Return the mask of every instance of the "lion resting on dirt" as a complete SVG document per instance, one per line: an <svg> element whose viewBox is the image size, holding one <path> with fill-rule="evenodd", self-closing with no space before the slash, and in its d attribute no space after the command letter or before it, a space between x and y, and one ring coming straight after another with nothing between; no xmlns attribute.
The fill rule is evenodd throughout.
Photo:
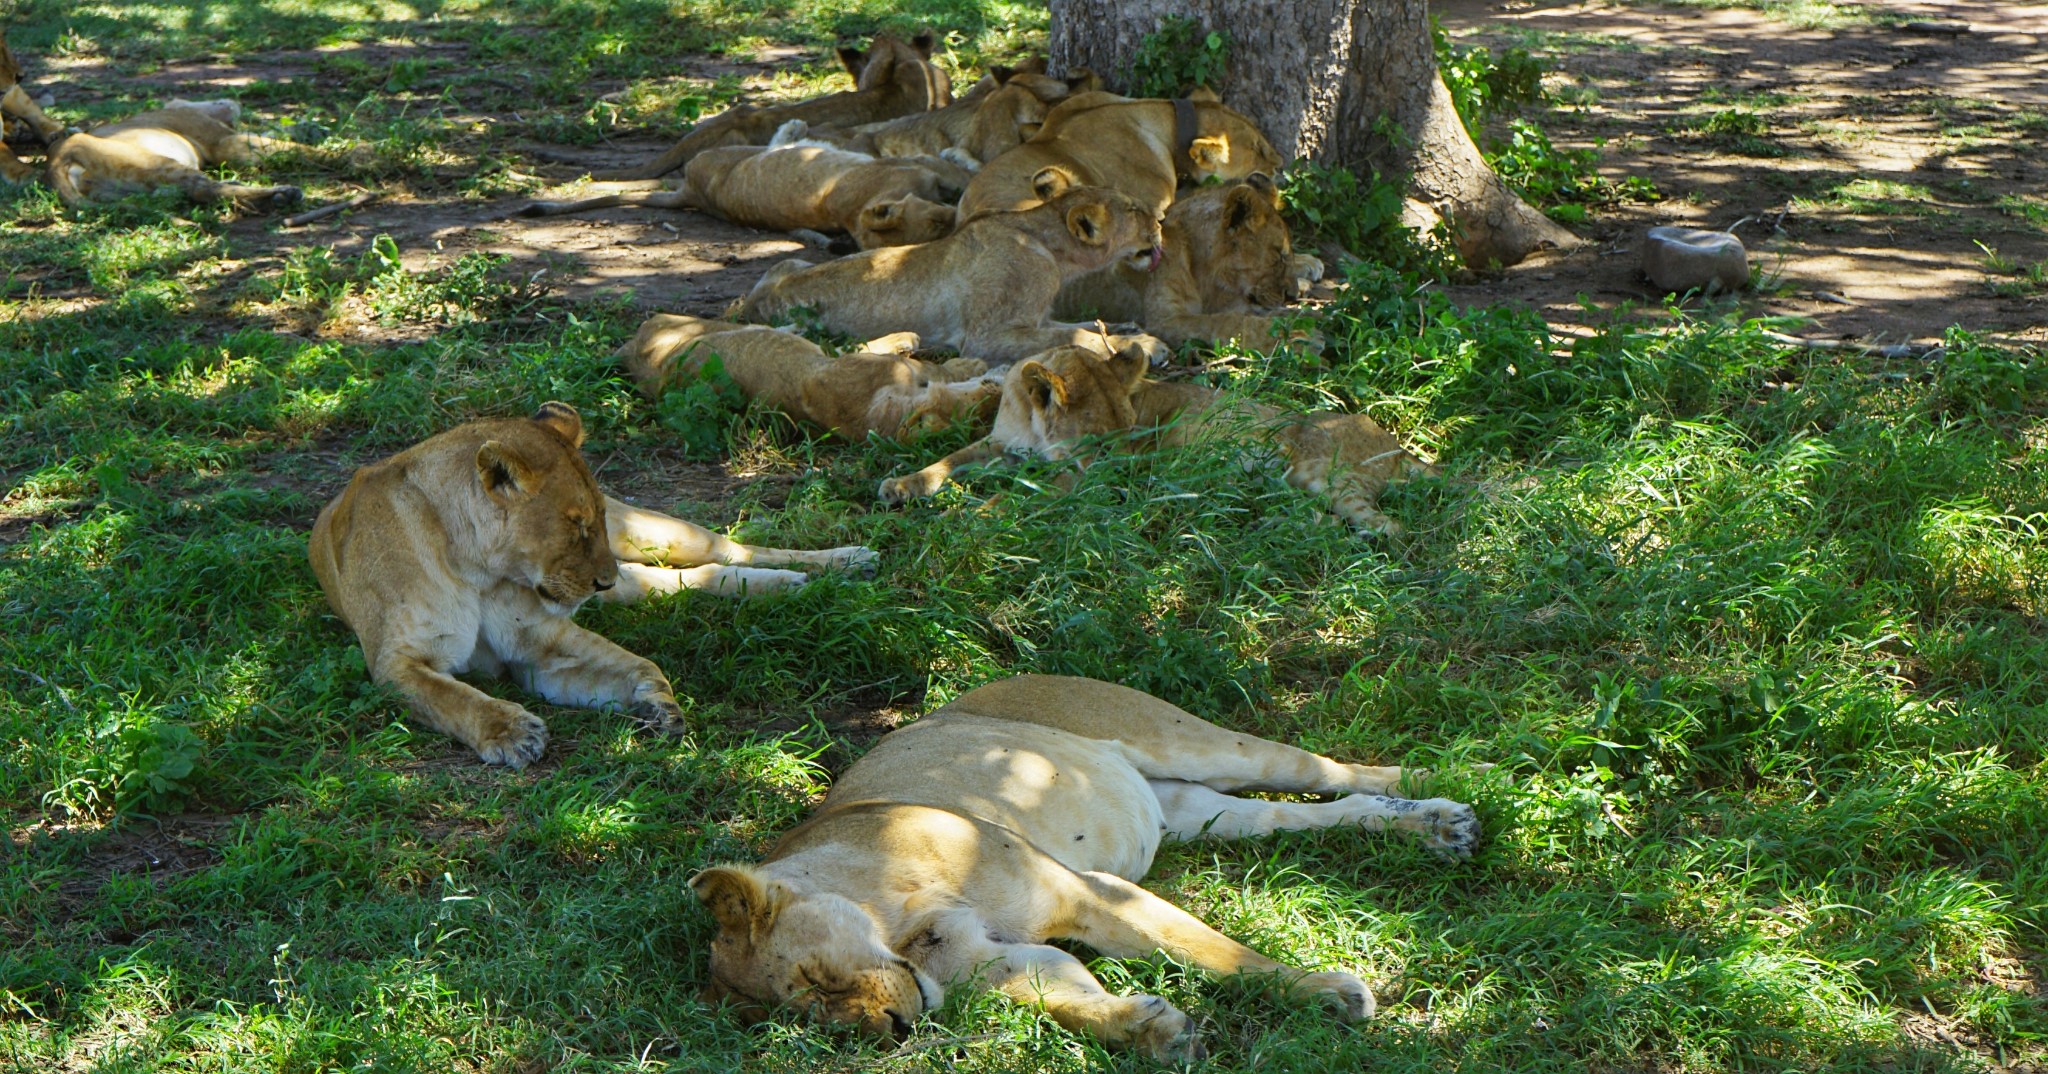
<svg viewBox="0 0 2048 1074"><path fill-rule="evenodd" d="M764 322L800 307L811 308L826 328L865 339L901 330L917 333L926 346L952 348L965 355L1004 363L1060 344L1101 345L1103 338L1094 327L1050 321L1048 314L1062 281L1123 259L1159 260L1157 215L1129 197L1112 191L1081 186L1028 211L990 214L962 223L950 237L922 245L871 250L820 265L795 258L772 267L737 306L738 319ZM1165 346L1149 336L1140 341L1163 356Z"/></svg>
<svg viewBox="0 0 2048 1074"><path fill-rule="evenodd" d="M884 502L898 503L935 494L959 467L1005 456L1034 456L1058 462L1071 456L1083 440L1129 429L1159 428L1157 444L1168 447L1190 443L1207 435L1240 435L1263 443L1270 451L1247 460L1247 468L1268 461L1285 461L1284 479L1293 487L1328 496L1334 513L1362 531L1398 535L1401 525L1377 510L1378 497L1389 483L1438 474L1434 463L1410 451L1368 416L1333 412L1294 413L1229 396L1200 384L1144 380L1145 356L1130 350L1105 360L1089 349L1069 347L1051 351L1009 369L991 435L911 475L885 480L877 493Z"/></svg>
<svg viewBox="0 0 2048 1074"><path fill-rule="evenodd" d="M956 220L955 202L973 173L955 161L938 157L885 159L807 139L804 122L792 119L768 146L735 146L706 150L684 165L684 182L679 190L609 194L575 201L535 201L519 211L520 216L548 216L625 205L653 208L696 209L740 225L785 231L846 232L863 249L928 242L951 233Z"/></svg>
<svg viewBox="0 0 2048 1074"><path fill-rule="evenodd" d="M942 429L993 407L1000 389L1000 378L988 375L986 363L974 358L958 358L939 364L907 356L919 343L909 332L868 342L859 352L834 357L799 335L773 328L664 313L648 319L616 356L645 394L657 398L678 377L692 376L713 356L748 398L856 441L872 433L893 439L909 429Z"/></svg>
<svg viewBox="0 0 2048 1074"><path fill-rule="evenodd" d="M358 635L371 679L397 687L423 722L467 744L486 762L519 768L541 756L548 735L544 723L521 706L492 697L452 677L459 673L505 674L555 705L627 708L654 725L670 729L681 716L668 681L654 664L571 622L573 612L594 594L619 603L688 588L728 594L757 593L802 585L805 574L738 564L869 565L875 553L856 546L807 553L743 546L676 518L627 506L600 493L578 449L584 436L580 416L566 404L550 401L530 419L485 420L465 424L356 472L346 489L320 513L309 538L309 559L332 608Z"/></svg>
<svg viewBox="0 0 2048 1074"><path fill-rule="evenodd" d="M1069 320L1093 318L1142 324L1147 331L1175 345L1191 340L1225 341L1235 339L1249 345L1263 344L1273 336L1276 322L1273 316L1251 312L1252 308L1284 306L1300 288L1323 276L1321 260L1293 252L1277 186L1265 173L1255 173L1244 180L1199 188L1175 200L1162 225L1163 259L1156 270L1141 273L1122 263L1067 282L1054 305L1053 316Z"/></svg>
<svg viewBox="0 0 2048 1074"><path fill-rule="evenodd" d="M63 133L64 126L50 118L19 84L24 72L7 43L4 30L0 30L0 179L12 183L27 181L36 175L36 168L20 160L6 142L17 137L34 140L47 145Z"/></svg>
<svg viewBox="0 0 2048 1074"><path fill-rule="evenodd" d="M47 170L49 183L69 206L174 186L199 203L230 201L243 209L261 211L290 207L301 201L301 191L293 185L257 186L213 179L200 169L217 165L251 161L260 153L291 147L292 143L240 132L234 129L241 107L231 100L200 101L173 100L166 107L66 137L51 148Z"/></svg>
<svg viewBox="0 0 2048 1074"><path fill-rule="evenodd" d="M1275 174L1283 163L1274 148L1248 119L1221 104L1211 92L1199 90L1185 100L1131 99L1104 92L1077 93L1052 108L1036 134L1016 148L985 164L960 201L962 217L1031 207L1071 186L1099 186L1121 191L1160 215L1172 204L1179 182L1244 178L1255 172Z"/></svg>
<svg viewBox="0 0 2048 1074"><path fill-rule="evenodd" d="M939 1007L945 987L987 987L1043 1009L1064 1026L1171 1063L1201 1055L1192 1021L1161 997L1112 994L1054 939L1084 944L1112 958L1147 958L1163 952L1182 962L1270 987L1291 1003L1326 1003L1345 1021L1370 1017L1376 1006L1368 987L1350 972L1293 968L1238 943L1139 885L1163 839L1234 839L1282 830L1346 826L1413 833L1447 856L1469 856L1481 832L1472 808L1449 800L1390 797L1404 778L1401 768L1348 765L1289 746L1231 732L1140 691L1095 680L1027 674L982 687L887 736L843 774L813 815L781 838L759 865L710 867L689 881L720 927L711 947L707 996L738 1002L747 1015L784 1004L883 1038L905 1036L918 1016ZM1237 798L1246 791L1345 796L1321 803Z"/></svg>
<svg viewBox="0 0 2048 1074"><path fill-rule="evenodd" d="M723 146L764 145L785 122L797 118L817 127L855 127L941 107L951 101L950 80L944 71L929 61L936 39L927 31L906 42L888 33L875 36L867 53L842 46L836 53L856 84L856 89L802 101L762 106L740 104L694 126L681 140L649 164L592 175L599 180L653 179L668 175L705 150Z"/></svg>
<svg viewBox="0 0 2048 1074"><path fill-rule="evenodd" d="M812 136L844 147L884 157L935 156L949 149L962 151L981 164L989 162L1036 133L1053 104L1073 94L1099 89L1100 79L1083 67L1061 78L996 66L986 81L993 85L984 92L982 85L943 108L843 130L819 129Z"/></svg>

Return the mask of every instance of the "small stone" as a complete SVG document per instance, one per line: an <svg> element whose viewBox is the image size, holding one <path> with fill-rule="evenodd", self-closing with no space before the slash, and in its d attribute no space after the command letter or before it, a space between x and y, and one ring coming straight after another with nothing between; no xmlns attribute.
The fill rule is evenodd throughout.
<svg viewBox="0 0 2048 1074"><path fill-rule="evenodd" d="M1648 229L1642 251L1642 270L1653 284L1667 292L1701 291L1708 293L1739 290L1749 283L1749 273L1746 250L1733 233L1672 226L1661 226Z"/></svg>

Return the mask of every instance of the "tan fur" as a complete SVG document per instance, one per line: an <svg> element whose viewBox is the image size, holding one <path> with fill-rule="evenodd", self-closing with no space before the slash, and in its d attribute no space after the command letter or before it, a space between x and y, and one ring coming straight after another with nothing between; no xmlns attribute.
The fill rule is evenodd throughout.
<svg viewBox="0 0 2048 1074"><path fill-rule="evenodd" d="M1115 958L1171 957L1217 974L1270 987L1289 1003L1326 1003L1347 1021L1371 1016L1374 999L1361 979L1340 969L1314 972L1267 958L1139 886L1162 840L1241 838L1288 829L1346 827L1411 832L1445 855L1467 856L1479 839L1477 816L1460 802L1390 797L1404 782L1401 768L1356 766L1221 728L1138 690L1087 679L1026 675L983 686L884 738L844 774L811 817L782 838L758 865L707 868L690 883L720 926L711 948L709 994L753 1009L786 1004L879 1037L900 1037L951 988L983 987L1042 1008L1062 1025L1172 1063L1200 1055L1192 1021L1160 997L1111 994L1076 958L1048 941L1079 943ZM1246 791L1345 796L1321 803L1236 797Z"/></svg>
<svg viewBox="0 0 2048 1074"><path fill-rule="evenodd" d="M868 154L803 140L803 121L792 120L771 146L731 146L703 151L685 164L683 186L675 191L619 193L575 201L537 201L519 210L523 216L548 216L624 205L697 209L741 225L787 231L808 230L850 233L862 249L927 242L951 233L957 216L953 206L971 174L954 161L933 157L880 160Z"/></svg>
<svg viewBox="0 0 2048 1074"><path fill-rule="evenodd" d="M1029 208L1071 186L1104 186L1131 196L1159 215L1172 203L1178 182L1244 178L1255 172L1276 173L1283 162L1264 136L1245 118L1198 90L1196 97L1197 135L1191 147L1192 165L1176 153L1175 107L1170 100L1129 99L1104 92L1078 93L1053 107L1036 135L1015 149L986 164L971 183L959 206L964 219L990 212Z"/></svg>
<svg viewBox="0 0 2048 1074"><path fill-rule="evenodd" d="M964 355L1001 363L1064 344L1101 345L1101 336L1093 327L1050 321L1048 313L1062 280L1127 257L1155 258L1159 236L1157 217L1132 199L1111 191L1078 187L1044 205L1024 212L991 214L961 225L951 236L925 245L871 250L818 266L803 260L784 261L770 270L738 305L738 320L767 321L802 306L812 309L825 327L863 339L899 330L916 332L928 346L956 349ZM1142 342L1163 352L1164 345L1148 338Z"/></svg>
<svg viewBox="0 0 2048 1074"><path fill-rule="evenodd" d="M623 504L600 493L578 449L584 436L580 417L566 404L550 402L531 419L479 420L442 433L380 463L359 469L345 490L321 512L309 537L309 559L332 608L357 633L371 679L397 687L423 722L466 743L486 762L521 767L540 756L548 734L542 721L517 704L494 698L453 677L464 672L508 676L554 705L627 708L654 725L670 729L681 716L667 680L652 663L571 622L574 611L594 594L619 603L686 588L750 594L801 585L803 573L735 565L859 566L872 562L874 553L858 546L805 553L742 546L681 520Z"/></svg>
<svg viewBox="0 0 2048 1074"><path fill-rule="evenodd" d="M944 106L951 101L949 76L929 61L935 40L927 31L906 42L889 34L876 35L866 53L848 47L837 50L842 63L855 80L855 89L798 102L760 106L742 103L696 125L674 146L650 163L632 168L594 174L598 180L658 179L684 166L698 153L721 146L764 145L788 120L799 119L817 127L850 127L883 121Z"/></svg>
<svg viewBox="0 0 2048 1074"><path fill-rule="evenodd" d="M648 319L616 356L645 394L657 398L676 378L694 376L706 360L717 356L725 372L750 399L853 440L863 439L870 433L892 438L912 429L941 429L992 409L1002 382L979 359L959 358L940 364L909 357L919 342L910 334L870 342L861 352L832 357L800 335L768 327L665 314Z"/></svg>
<svg viewBox="0 0 2048 1074"><path fill-rule="evenodd" d="M1389 483L1438 473L1432 462L1412 452L1368 416L1333 412L1295 413L1232 397L1201 385L1143 380L1144 362L1133 353L1106 360L1084 348L1063 348L1018 364L1008 373L991 436L910 475L885 480L878 491L882 501L896 503L935 494L961 466L1005 456L1035 456L1052 460L1068 459L1081 440L1127 429L1160 428L1158 444L1171 447L1214 435L1243 436L1269 449L1246 463L1282 462L1289 485L1329 497L1333 512L1362 531L1397 534L1402 527L1377 509L1378 496Z"/></svg>
<svg viewBox="0 0 2048 1074"><path fill-rule="evenodd" d="M302 199L295 186L255 186L212 179L202 169L222 164L252 161L259 155L291 144L235 130L240 108L233 100L202 101L174 101L165 107L62 139L51 151L47 169L48 181L66 203L74 206L173 185L197 202L231 201L242 208L258 211L288 207Z"/></svg>
<svg viewBox="0 0 2048 1074"><path fill-rule="evenodd" d="M47 145L65 131L63 125L50 118L19 84L24 74L20 63L7 44L4 29L0 29L0 180L15 184L33 179L37 171L35 167L21 160L7 143L16 140L33 140Z"/></svg>
<svg viewBox="0 0 2048 1074"><path fill-rule="evenodd" d="M1120 263L1067 282L1054 306L1054 316L1069 320L1096 318L1135 323L1172 344L1201 340L1220 342L1234 339L1257 347L1274 337L1276 319L1253 308L1282 306L1294 297L1297 287L1322 276L1323 266L1316 257L1294 254L1287 226L1281 215L1279 190L1263 172L1243 180L1199 188L1175 200L1162 225L1163 257L1158 268L1148 273Z"/></svg>
<svg viewBox="0 0 2048 1074"><path fill-rule="evenodd" d="M877 124L867 124L844 131L817 131L815 137L883 157L936 156L950 149L964 152L977 162L986 163L1022 143L1039 129L1052 105L1074 93L1098 89L1101 81L1089 70L1081 68L1062 79L998 68L999 84L987 92L964 96L946 107Z"/></svg>

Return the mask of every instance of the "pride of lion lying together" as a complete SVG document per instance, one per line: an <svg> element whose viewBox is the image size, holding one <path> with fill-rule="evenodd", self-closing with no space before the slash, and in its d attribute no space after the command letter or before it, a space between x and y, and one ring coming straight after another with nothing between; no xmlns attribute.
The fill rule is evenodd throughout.
<svg viewBox="0 0 2048 1074"><path fill-rule="evenodd" d="M803 585L807 576L782 566L859 567L873 563L874 552L855 546L808 552L745 546L673 517L625 505L600 493L579 450L584 435L580 416L568 405L550 401L531 418L476 421L442 433L388 459L358 470L344 491L322 510L310 535L308 556L331 607L358 636L371 678L400 690L422 722L467 744L486 762L520 768L541 756L548 735L544 722L519 705L492 697L454 677L459 674L504 675L555 705L626 708L654 726L672 730L681 714L667 679L654 664L571 622L574 611L593 596L620 603L691 588L726 595L752 595Z"/></svg>
<svg viewBox="0 0 2048 1074"><path fill-rule="evenodd" d="M1472 808L1450 800L1395 797L1403 770L1347 764L1221 728L1138 690L1088 679L1027 675L985 685L885 737L840 777L813 815L783 836L756 865L709 867L689 882L719 925L711 946L709 994L756 1016L781 1005L885 1039L900 1038L952 988L990 989L1043 1009L1063 1026L1170 1063L1201 1055L1193 1021L1160 996L1113 994L1056 941L1083 944L1109 957L1146 958L1162 953L1207 971L1270 989L1288 1003L1323 1003L1344 1020L1365 1019L1376 1009L1370 989L1352 972L1291 967L1238 943L1139 885L1163 840L1236 839L1291 829L1346 827L1409 832L1449 857L1469 856L1481 833ZM1245 791L1343 796L1325 803L1241 797Z"/></svg>
<svg viewBox="0 0 2048 1074"><path fill-rule="evenodd" d="M1377 509L1379 495L1389 483L1438 473L1433 463L1409 450L1368 416L1333 412L1293 413L1229 396L1199 384L1145 380L1145 356L1132 349L1106 359L1086 348L1064 346L1015 365L1007 373L991 435L912 474L883 481L877 495L885 502L901 502L935 494L961 466L1005 458L1031 456L1057 461L1068 458L1087 441L1127 430L1157 430L1160 446L1186 444L1208 435L1242 436L1264 447L1247 461L1251 467L1266 461L1282 462L1289 485L1329 497L1333 512L1362 531L1397 534L1402 527Z"/></svg>

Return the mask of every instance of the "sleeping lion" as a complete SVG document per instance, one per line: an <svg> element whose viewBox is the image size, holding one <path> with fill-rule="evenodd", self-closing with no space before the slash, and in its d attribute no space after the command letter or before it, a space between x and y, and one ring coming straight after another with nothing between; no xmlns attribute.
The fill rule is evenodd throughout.
<svg viewBox="0 0 2048 1074"><path fill-rule="evenodd" d="M711 947L709 997L737 1002L746 1016L782 1004L881 1038L900 1038L952 988L988 988L1043 1009L1063 1026L1171 1063L1201 1055L1191 1019L1159 996L1113 994L1055 940L1084 944L1110 957L1141 958L1164 952L1189 965L1268 986L1288 1001L1326 1003L1345 1021L1370 1017L1376 1006L1367 985L1350 972L1291 967L1238 943L1139 885L1163 839L1232 839L1294 829L1346 826L1410 832L1449 856L1469 856L1480 828L1472 808L1450 800L1394 798L1402 769L1353 765L1221 728L1138 690L1090 679L1026 675L986 685L885 737L843 774L813 815L781 838L758 865L709 867L689 881L720 927ZM1324 803L1238 797L1244 791L1343 796Z"/></svg>

